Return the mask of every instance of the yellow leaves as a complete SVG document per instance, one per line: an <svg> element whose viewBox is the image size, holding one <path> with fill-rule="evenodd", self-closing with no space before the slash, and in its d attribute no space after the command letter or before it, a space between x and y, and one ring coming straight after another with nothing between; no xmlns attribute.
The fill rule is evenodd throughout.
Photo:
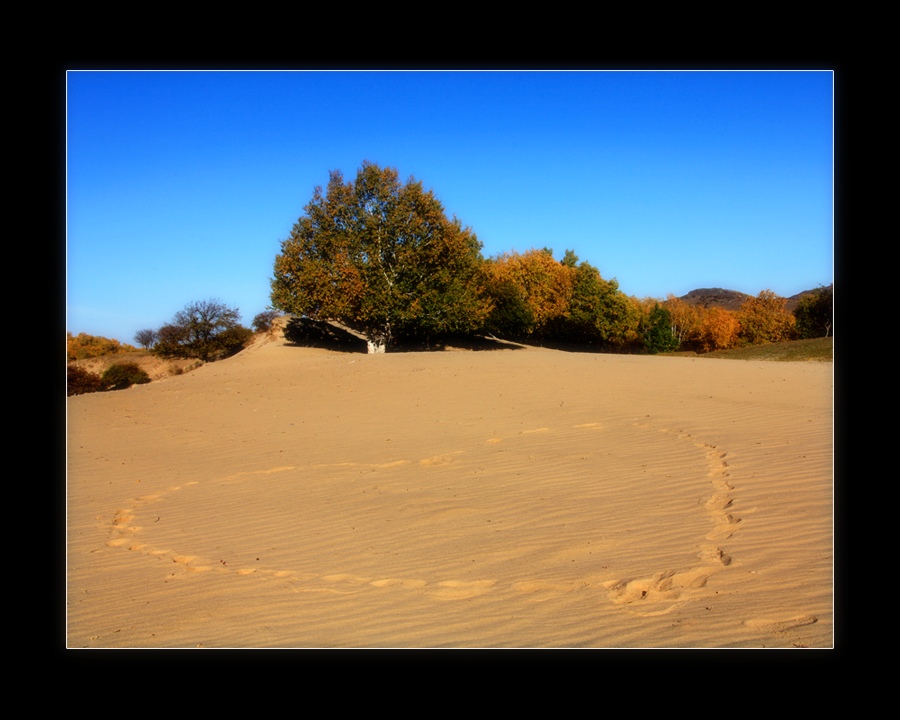
<svg viewBox="0 0 900 720"><path fill-rule="evenodd" d="M94 336L81 332L76 337L67 332L67 360L82 359L135 350L136 348L130 345L121 343L117 340L98 336Z"/></svg>
<svg viewBox="0 0 900 720"><path fill-rule="evenodd" d="M539 330L552 320L566 316L572 299L574 283L574 269L555 261L550 253L540 250L532 250L522 254L513 253L502 255L488 264L487 271L491 284L496 287L505 284L511 285L530 312L535 329Z"/></svg>
<svg viewBox="0 0 900 720"><path fill-rule="evenodd" d="M733 312L719 307L712 307L703 311L699 329L699 337L701 348L706 352L734 347L737 343L741 327L740 323Z"/></svg>
<svg viewBox="0 0 900 720"><path fill-rule="evenodd" d="M793 338L795 327L795 318L786 308L787 300L777 295L770 290L762 290L757 297L748 299L741 307L737 315L742 328L742 334L750 343L779 342Z"/></svg>

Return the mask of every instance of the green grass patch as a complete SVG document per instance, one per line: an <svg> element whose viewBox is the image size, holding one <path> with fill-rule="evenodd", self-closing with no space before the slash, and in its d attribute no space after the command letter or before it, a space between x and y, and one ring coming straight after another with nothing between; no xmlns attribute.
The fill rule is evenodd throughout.
<svg viewBox="0 0 900 720"><path fill-rule="evenodd" d="M833 337L828 337L748 346L711 352L701 357L746 360L781 361L791 362L806 361L833 362Z"/></svg>

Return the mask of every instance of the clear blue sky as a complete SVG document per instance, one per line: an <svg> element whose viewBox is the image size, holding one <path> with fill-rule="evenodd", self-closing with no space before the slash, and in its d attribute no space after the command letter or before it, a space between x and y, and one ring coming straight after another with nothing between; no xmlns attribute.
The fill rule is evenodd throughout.
<svg viewBox="0 0 900 720"><path fill-rule="evenodd" d="M755 295L766 288L786 297L833 281L833 74L828 71L716 71L302 72L152 72L70 71L66 83L67 329L132 342L136 330L160 327L190 301L217 298L240 309L245 326L267 306L274 258L317 185L326 185L331 168L351 179L364 159L397 169L403 181L413 175L482 240L484 256L550 246L558 259L569 248L632 296L664 298L704 287L722 287Z"/></svg>

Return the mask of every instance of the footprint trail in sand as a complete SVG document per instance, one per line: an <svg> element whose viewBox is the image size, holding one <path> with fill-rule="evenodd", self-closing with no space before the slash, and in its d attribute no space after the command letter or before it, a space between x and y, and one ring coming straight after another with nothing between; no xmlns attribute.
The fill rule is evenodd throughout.
<svg viewBox="0 0 900 720"><path fill-rule="evenodd" d="M692 447L705 458L710 495L697 508L709 521L709 532L696 540L696 562L686 567L650 569L637 576L595 582L595 578L581 578L563 583L557 578L523 578L505 584L506 589L537 602L583 589L606 590L605 596L615 607L644 616L665 614L687 601L701 596L711 575L730 566L733 560L720 545L736 532L741 520L732 510L734 489L730 483L728 453L687 433L639 422L632 425L639 432L670 434ZM171 485L156 492L138 496L116 511L109 529L107 545L171 561L170 579L190 573L228 573L244 577L267 577L283 580L287 588L296 593L326 593L341 595L380 591L401 591L421 593L436 600L449 601L471 598L498 590L502 585L492 578L427 580L415 577L382 577L338 571L318 573L283 567L236 563L225 558L208 557L191 549L153 542L155 523L159 522L162 511L154 512L166 502L202 484L197 481ZM363 466L358 463L335 463L334 469L366 469L383 471L416 465L424 469L447 469L465 450L439 452L416 461L400 460ZM257 476L294 472L302 469L295 466L278 466L270 469L236 474L209 480L211 484L226 485L240 483ZM541 427L522 431L510 437L489 437L483 445L504 448L523 438L553 436L554 427ZM573 424L566 432L594 433L605 431L603 422ZM458 508L456 517L466 512Z"/></svg>

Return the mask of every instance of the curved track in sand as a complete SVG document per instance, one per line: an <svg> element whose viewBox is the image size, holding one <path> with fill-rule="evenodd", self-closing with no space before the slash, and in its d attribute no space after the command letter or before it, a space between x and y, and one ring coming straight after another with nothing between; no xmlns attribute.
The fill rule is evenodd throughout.
<svg viewBox="0 0 900 720"><path fill-rule="evenodd" d="M326 573L310 573L287 567L270 567L256 563L235 564L222 557L209 556L191 546L188 536L178 546L154 540L154 525L159 523L168 505L178 502L180 494L199 485L201 481L191 481L181 485L172 485L135 497L113 512L106 545L171 561L176 566L167 573L174 578L179 572L232 574L238 576L266 576L287 580L292 592L346 594L357 593L362 588L414 589L437 599L464 599L489 592L497 587L497 581L490 579L466 580L448 578L434 582L417 577L385 577L361 576L339 566ZM656 615L668 613L687 599L700 595L710 576L731 564L732 559L719 545L737 531L741 518L732 512L734 487L729 483L727 452L713 445L699 441L687 433L675 432L676 437L696 450L706 460L709 496L695 510L708 521L709 532L688 549L696 555L696 564L674 568L649 568L640 576L605 581L606 597L616 605L638 614ZM316 470L378 469L383 471L416 463L423 467L446 465L466 450L457 450L414 460L400 460L379 464L337 463L331 466L317 466ZM526 594L561 594L592 585L584 579L561 583L557 580L531 578L510 582L511 589ZM284 466L210 479L205 483L212 487L228 486L260 476L297 471L297 466ZM634 427L649 433L672 434L673 430L635 423ZM574 426L574 430L593 431L601 430L601 423L585 423ZM521 435L550 434L550 427L522 431ZM217 522L229 529L234 523L219 517ZM485 443L497 446L501 438L490 438ZM233 505L232 510L239 514L242 507ZM583 470L589 477L592 471L589 467ZM453 511L445 511L445 517L453 516ZM465 509L458 509L455 514L465 514Z"/></svg>

